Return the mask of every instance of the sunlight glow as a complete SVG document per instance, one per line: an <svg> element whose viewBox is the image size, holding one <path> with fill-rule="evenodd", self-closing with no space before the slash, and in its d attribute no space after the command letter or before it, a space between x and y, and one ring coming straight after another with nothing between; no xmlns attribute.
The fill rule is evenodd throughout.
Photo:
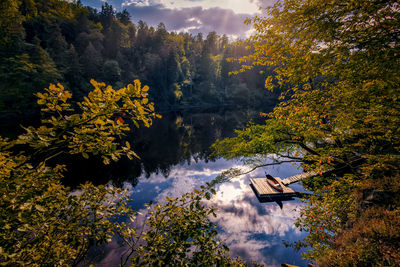
<svg viewBox="0 0 400 267"><path fill-rule="evenodd" d="M201 1L201 0L197 1L179 0L162 0L159 2L169 8L180 8L200 6L204 9L215 8L221 8L232 9L236 13L242 13L253 14L259 12L257 4L257 1L243 0L205 0Z"/></svg>

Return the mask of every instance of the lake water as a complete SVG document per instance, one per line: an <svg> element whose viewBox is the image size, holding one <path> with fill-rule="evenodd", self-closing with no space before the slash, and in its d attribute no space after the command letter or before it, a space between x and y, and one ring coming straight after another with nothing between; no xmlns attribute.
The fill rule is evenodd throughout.
<svg viewBox="0 0 400 267"><path fill-rule="evenodd" d="M141 157L141 161L123 161L111 166L111 172L97 167L97 172L103 172L103 178L99 180L97 175L97 182L105 181L111 178L116 184L128 188L133 199L132 206L139 211L144 209L144 204L150 201L157 202L164 202L166 196L174 197L193 190L210 181L224 170L241 165L240 161L220 159L209 159L210 151L209 147L216 139L233 135L233 129L244 127L249 119L254 119L257 123L261 119L257 112L245 111L212 111L208 112L184 112L163 114L163 119L155 122L154 126L148 129L141 129L131 138L135 145L135 150ZM295 219L299 212L295 210L303 205L300 200L285 201L281 208L276 202L260 203L249 185L249 177L264 177L264 171L268 171L271 175L283 178L300 173L298 166L286 164L255 171L250 174L219 185L215 188L217 192L208 203L217 208L217 218L213 219L219 225L219 235L230 249L232 255L238 255L247 261L255 260L269 266L279 266L283 263L306 266L307 262L301 260L301 256L291 248L286 248L283 244L283 240L291 242L297 241L305 237L305 233L299 231L294 225ZM106 256L97 266L113 266L118 265L123 249L110 246ZM300 183L290 185L296 191L304 191ZM85 173L93 175L93 170L88 169Z"/></svg>

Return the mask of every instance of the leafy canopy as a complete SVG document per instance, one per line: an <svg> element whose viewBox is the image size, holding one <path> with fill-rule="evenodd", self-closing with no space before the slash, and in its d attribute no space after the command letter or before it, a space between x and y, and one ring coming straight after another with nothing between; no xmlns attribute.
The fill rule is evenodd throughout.
<svg viewBox="0 0 400 267"><path fill-rule="evenodd" d="M37 128L31 126L26 128L26 133L19 137L18 144L26 144L35 149L37 155L41 155L40 160L45 160L54 155L67 152L71 154L81 153L83 157L88 158L88 153L102 156L105 164L109 163L111 159L115 161L125 154L130 158L138 156L130 149L130 145L127 141L124 146L118 149L118 139L131 129L129 125L123 118L128 118L137 128L140 123L149 128L153 118L161 116L154 113L154 104L149 102L147 96L148 86L141 87L139 80L135 80L134 84L130 84L126 87L116 90L109 86L92 80L91 82L95 89L81 102L77 104L82 113L77 113L68 102L72 95L69 91L65 91L62 85L52 85L42 93L36 93L38 99L37 103L42 106L41 111L50 114L42 120L43 125Z"/></svg>
<svg viewBox="0 0 400 267"><path fill-rule="evenodd" d="M57 161L51 165L45 163L63 153L75 154L80 153L87 158L89 153L101 155L107 164L111 159L116 160L123 155L135 156L128 143L120 148L116 139L131 129L121 118L114 121L112 117L123 112L130 117L133 123L141 122L149 128L153 117L160 117L154 113L153 103L149 103L147 97L148 87L141 87L139 80L117 91L103 84L91 81L95 88L83 102L77 103L82 112L77 113L68 101L72 94L64 89L62 85L50 85L46 92L37 94L39 104L44 115L41 127L26 127L26 132L14 140L0 138L0 163L1 219L1 228L0 257L3 264L32 265L73 265L83 260L90 246L94 243L109 242L120 224L114 221L119 216L127 216L133 213L127 206L127 197L123 190L109 186L96 187L91 184L86 184L72 194L60 181L66 168L61 162Z"/></svg>
<svg viewBox="0 0 400 267"><path fill-rule="evenodd" d="M154 112L154 106L147 98L148 86L142 87L139 81L117 90L91 80L94 90L75 106L68 102L72 95L59 84L49 86L44 93L37 93L38 104L42 106L43 117L41 126L25 128L26 132L14 140L0 137L0 224L2 230L0 234L0 260L2 265L23 266L74 266L79 264L88 265L93 261L87 254L93 246L100 246L115 240L126 248L126 253L121 256L121 265L134 264L143 266L175 264L180 265L196 264L205 266L216 264L239 266L247 266L241 260L231 258L228 253L228 249L217 236L216 225L209 220L208 215L215 215L213 207L207 207L200 201L204 198L209 199L215 192L213 188L216 182L207 185L174 199L168 197L165 204L148 204L149 210L141 227L145 231L137 231L137 215L128 204L131 200L127 191L108 185L95 186L88 182L72 192L60 182L67 167L63 165L61 153L80 154L86 158L91 154L101 156L106 164L123 156L138 157L131 149L128 142L120 146L121 137L131 129L128 119L137 127L141 124L149 128L153 119L161 117Z"/></svg>
<svg viewBox="0 0 400 267"><path fill-rule="evenodd" d="M268 116L264 125L251 125L237 132L237 136L217 142L214 146L216 155L227 157L241 157L254 168L264 166L262 159L273 156L277 164L283 161L300 162L305 171L314 171L318 173L333 168L337 170L329 175L313 178L303 183L318 195L309 200L310 205L302 211L298 222L299 228L311 232L301 245L314 247L304 256L327 265L331 262L341 265L371 262L387 265L398 265L400 249L397 241L399 236L395 225L388 224L389 218L399 218L399 197L400 135L398 126L400 122L400 90L399 37L400 15L398 1L339 1L305 0L301 1L283 0L266 9L264 15L246 21L256 29L256 34L245 42L252 52L249 56L233 59L242 64L241 72L259 65L272 66L274 74L266 78L265 86L272 91L276 82L287 89L281 97L283 101ZM376 234L372 227L374 215L384 224L387 231ZM359 233L363 231L364 243L358 243Z"/></svg>
<svg viewBox="0 0 400 267"><path fill-rule="evenodd" d="M217 216L214 208L206 206L202 203L204 199L210 199L215 192L213 188L218 181L214 181L206 186L201 186L200 190L196 189L192 192L187 193L175 198L166 197L166 203L149 206L145 224L146 230L134 239L126 240L130 248L131 254L136 254L131 258L131 262L136 266L160 266L164 265L183 266L248 266L241 259L229 257L229 250L217 236L217 225L209 220L209 216ZM135 248L135 244L140 244L136 247ZM253 266L260 266L256 264Z"/></svg>

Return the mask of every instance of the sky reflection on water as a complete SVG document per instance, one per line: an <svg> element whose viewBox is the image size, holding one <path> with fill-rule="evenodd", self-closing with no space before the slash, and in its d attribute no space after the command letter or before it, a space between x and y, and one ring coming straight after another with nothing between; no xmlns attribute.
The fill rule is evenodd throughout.
<svg viewBox="0 0 400 267"><path fill-rule="evenodd" d="M136 145L134 149L141 157L141 162L124 162L120 165L115 166L114 170L118 170L120 178L117 184L129 189L132 199L131 205L135 210L145 212L144 205L150 201L164 203L166 196L173 197L192 191L210 181L223 171L235 167L242 167L241 161L218 159L214 161L208 159L211 151L209 146L217 140L234 135L232 130L245 127L247 121L251 119L257 123L262 123L257 112L249 110L223 110L218 112L172 114L165 114L162 120L156 121L152 127L140 130L137 135L132 138ZM283 202L282 210L276 202L260 203L249 185L252 177L264 177L264 170L273 176L285 178L302 172L296 165L284 164L263 169L256 170L250 174L216 186L217 194L208 202L217 209L217 218L210 218L219 225L220 238L228 245L233 256L238 255L247 261L255 260L269 266L279 266L284 263L306 266L307 262L301 260L301 256L291 248L287 248L283 245L282 240L293 242L304 238L306 234L298 230L294 225L295 219L298 214L295 209L302 205L301 201L297 199ZM126 248L119 248L116 242L106 248L107 255L98 266L117 266L120 262L120 257ZM290 185L296 192L305 192L300 183ZM143 218L139 216L133 225L142 225ZM113 174L113 183L117 175Z"/></svg>
<svg viewBox="0 0 400 267"><path fill-rule="evenodd" d="M301 266L307 266L306 262L301 260L301 256L292 249L284 247L282 240L293 242L303 238L306 234L299 231L293 224L298 213L295 209L303 204L298 199L283 202L282 210L275 202L267 203L260 203L249 185L251 177L264 177L264 170L259 169L250 174L219 185L216 189L217 193L209 202L217 209L217 218L212 218L219 226L220 236L230 248L232 255L238 255L248 261L254 260L270 266L279 266L283 263L295 264ZM160 174L153 174L148 178L141 176L136 187L132 187L129 183L125 183L125 187L129 188L133 199L132 206L137 210L144 210L144 204L152 200L156 202L164 202L166 196L176 197L210 181L223 171L232 167L242 166L239 161L219 159L214 162L206 162L202 160L197 162L192 160L189 166L187 163L177 165L172 168L167 178ZM286 164L268 168L267 170L271 175L284 178L301 172L297 166ZM299 183L291 186L297 191L304 191Z"/></svg>

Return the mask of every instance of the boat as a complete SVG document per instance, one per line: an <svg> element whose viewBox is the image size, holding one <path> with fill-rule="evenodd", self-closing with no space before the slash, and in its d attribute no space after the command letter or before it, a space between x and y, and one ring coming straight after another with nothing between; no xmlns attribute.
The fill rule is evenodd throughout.
<svg viewBox="0 0 400 267"><path fill-rule="evenodd" d="M283 192L283 189L281 185L275 178L270 175L266 174L266 178L269 185L276 190L280 192Z"/></svg>

